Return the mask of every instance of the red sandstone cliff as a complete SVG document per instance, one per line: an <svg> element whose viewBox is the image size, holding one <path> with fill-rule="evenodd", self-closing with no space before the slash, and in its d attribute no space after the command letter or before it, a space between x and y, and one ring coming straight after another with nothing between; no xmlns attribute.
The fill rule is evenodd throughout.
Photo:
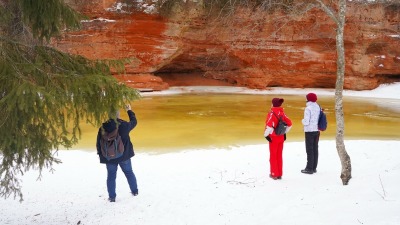
<svg viewBox="0 0 400 225"><path fill-rule="evenodd" d="M313 10L299 16L290 18L279 12L272 14L244 10L238 13L228 22L214 23L205 19L195 8L174 18L165 19L156 14L136 13L124 13L124 8L110 0L92 0L80 5L74 5L72 0L70 4L91 18L86 21L82 21L83 29L79 31L66 33L54 42L55 46L64 51L85 56L92 59L129 59L130 63L126 63L126 75L115 76L133 87L141 89L161 90L173 85L235 85L262 89L273 86L334 88L336 76L335 24L321 10ZM400 81L400 7L390 7L364 6L348 4L347 21L345 31L346 71L344 88L356 90L372 89L383 83Z"/></svg>

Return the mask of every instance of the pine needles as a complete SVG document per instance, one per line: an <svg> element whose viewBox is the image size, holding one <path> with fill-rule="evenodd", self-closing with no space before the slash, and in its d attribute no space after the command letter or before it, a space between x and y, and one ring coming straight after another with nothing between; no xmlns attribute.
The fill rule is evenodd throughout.
<svg viewBox="0 0 400 225"><path fill-rule="evenodd" d="M79 19L81 16L69 7L61 0L17 0L23 13L23 17L24 21L32 30L34 36L40 39L44 39L49 40L53 36L59 34L61 30L67 27L76 29L80 27Z"/></svg>

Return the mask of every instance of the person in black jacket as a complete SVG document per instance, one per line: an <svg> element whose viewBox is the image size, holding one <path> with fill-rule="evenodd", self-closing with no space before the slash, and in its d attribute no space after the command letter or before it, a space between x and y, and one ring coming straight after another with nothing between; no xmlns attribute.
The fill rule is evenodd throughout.
<svg viewBox="0 0 400 225"><path fill-rule="evenodd" d="M100 127L98 132L96 145L97 149L97 154L99 155L100 163L106 164L107 172L107 188L110 202L115 202L116 194L116 177L118 166L119 165L124 173L127 179L131 192L134 196L138 195L137 181L131 165L131 159L134 155L134 151L133 146L130 139L129 133L137 124L137 120L134 113L131 109L130 104L125 107L129 117L129 122L123 120L119 118L119 113L117 113L117 120L110 119L102 124L102 127ZM118 128L118 132L121 137L124 147L124 151L122 156L114 159L108 160L102 155L101 150L101 139L103 131L110 133Z"/></svg>

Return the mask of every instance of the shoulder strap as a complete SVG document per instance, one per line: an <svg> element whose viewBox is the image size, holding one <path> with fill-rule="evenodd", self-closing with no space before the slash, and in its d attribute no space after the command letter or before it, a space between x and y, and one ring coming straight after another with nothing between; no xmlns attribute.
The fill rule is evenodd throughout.
<svg viewBox="0 0 400 225"><path fill-rule="evenodd" d="M278 121L276 125L277 126L273 128L275 129L278 125L279 123L279 119L280 119L271 109L272 114L278 119Z"/></svg>
<svg viewBox="0 0 400 225"><path fill-rule="evenodd" d="M279 118L271 109L271 111L278 120L282 118L283 117L282 114Z"/></svg>
<svg viewBox="0 0 400 225"><path fill-rule="evenodd" d="M275 113L271 110L271 112L275 117L279 119Z"/></svg>

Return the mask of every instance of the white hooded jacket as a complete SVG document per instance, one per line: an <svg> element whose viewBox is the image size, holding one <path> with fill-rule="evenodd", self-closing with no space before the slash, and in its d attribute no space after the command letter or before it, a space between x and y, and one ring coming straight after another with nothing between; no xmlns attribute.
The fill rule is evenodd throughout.
<svg viewBox="0 0 400 225"><path fill-rule="evenodd" d="M306 104L306 107L304 111L304 118L302 119L302 123L304 126L304 132L313 132L318 131L318 123L320 111L320 106L315 102L308 101Z"/></svg>

